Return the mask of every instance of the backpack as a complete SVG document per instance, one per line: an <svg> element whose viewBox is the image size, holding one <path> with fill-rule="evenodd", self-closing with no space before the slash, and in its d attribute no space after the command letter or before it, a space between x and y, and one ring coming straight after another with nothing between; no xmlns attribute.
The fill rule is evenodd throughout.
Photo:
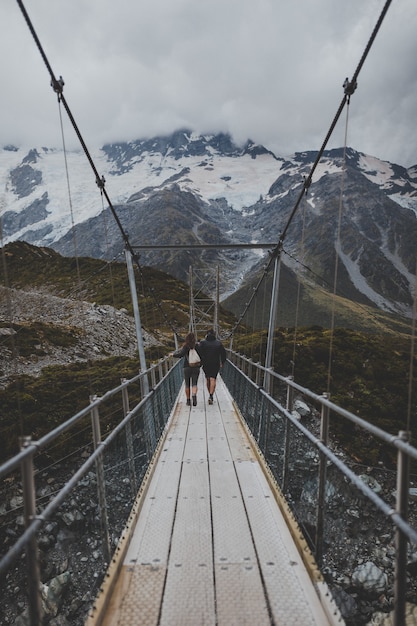
<svg viewBox="0 0 417 626"><path fill-rule="evenodd" d="M197 352L194 348L189 349L188 358L189 366L192 367L199 367L201 363L200 358Z"/></svg>

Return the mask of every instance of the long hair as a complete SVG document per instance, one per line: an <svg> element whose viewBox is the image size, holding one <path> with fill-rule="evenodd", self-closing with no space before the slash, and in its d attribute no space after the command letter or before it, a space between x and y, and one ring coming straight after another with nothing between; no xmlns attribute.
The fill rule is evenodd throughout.
<svg viewBox="0 0 417 626"><path fill-rule="evenodd" d="M183 344L191 349L195 348L196 342L195 334L193 332L189 332L191 333L188 333L185 339L185 344Z"/></svg>

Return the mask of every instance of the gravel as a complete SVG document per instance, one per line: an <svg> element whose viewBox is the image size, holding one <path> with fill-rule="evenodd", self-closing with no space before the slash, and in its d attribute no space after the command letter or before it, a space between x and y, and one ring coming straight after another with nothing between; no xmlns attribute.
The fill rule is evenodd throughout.
<svg viewBox="0 0 417 626"><path fill-rule="evenodd" d="M44 367L106 358L110 356L135 357L138 353L134 318L124 309L116 309L111 306L62 298L52 295L45 290L29 291L0 287L0 339L15 334L11 324L27 325L36 322L52 325L76 336L78 340L74 346L64 347L45 341L36 346L36 352L28 356L13 355L12 350L7 347L0 350L0 387L6 386L11 376L24 374L38 376ZM158 338L142 329L145 347L162 344Z"/></svg>

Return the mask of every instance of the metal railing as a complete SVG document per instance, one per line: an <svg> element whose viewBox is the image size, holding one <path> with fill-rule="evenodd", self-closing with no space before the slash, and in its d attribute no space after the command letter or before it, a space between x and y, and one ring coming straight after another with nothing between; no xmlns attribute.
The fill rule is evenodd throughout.
<svg viewBox="0 0 417 626"><path fill-rule="evenodd" d="M417 605L417 582L409 568L408 551L417 556L417 541L416 514L413 510L413 524L409 519L410 462L417 460L417 449L410 445L408 433L401 430L397 435L390 434L331 402L326 394L319 395L295 383L291 377L284 377L233 351L228 351L229 359L222 370L222 376L241 413L258 444L294 515L303 530L318 563L333 588L337 602L342 579L349 578L347 587L353 588L351 572L358 566L371 560L382 563L380 572L388 571L388 583L385 590L391 585L393 600L381 591L381 611L393 610L393 623L398 626L406 623L406 601ZM374 437L385 445L393 448L397 458L396 468L387 472L380 466L374 468L368 467L359 474L354 471L355 465L331 440L333 420L345 420L365 437ZM295 397L318 415L316 420L301 419L294 409ZM386 501L380 496L378 479L385 487ZM412 623L412 617L408 613L407 624ZM265 392L264 382L271 393Z"/></svg>
<svg viewBox="0 0 417 626"><path fill-rule="evenodd" d="M7 549L0 562L1 597L0 624L15 623L15 606L19 606L31 625L45 623L61 612L74 624L83 624L127 520L144 475L174 406L183 378L179 362L168 357L99 397L93 397L85 408L36 442L29 437L22 439L20 452L0 467L2 498L0 517L2 545ZM72 461L54 460L54 447L64 437L65 441L61 448ZM111 417L116 425L103 440L100 432ZM74 434L75 449L71 456L68 451ZM45 454L49 455L50 466L45 468ZM130 397L135 399L135 406L130 408ZM146 387L151 389L147 394L142 393ZM40 468L34 469L38 460ZM146 377L149 385L143 385Z"/></svg>
<svg viewBox="0 0 417 626"><path fill-rule="evenodd" d="M36 442L24 438L21 452L0 467L2 483L1 538L6 551L0 562L1 597L0 623L14 623L10 607L27 607L30 624L41 624L44 615L48 621L61 612L74 625L82 624L93 602L124 528L150 459L170 415L182 383L181 363L167 359L98 398L94 397L84 409ZM239 354L229 351L229 358L222 371L222 376L299 523L338 603L339 579L356 565L371 558L383 561L393 580L394 625L405 624L407 602L417 603L417 584L407 568L409 546L417 546L417 531L409 519L409 465L417 456L417 450L408 443L406 433L391 435L332 403L325 394L319 395ZM358 475L331 443L332 423L335 418L346 420L354 427L394 448L398 459L396 470L386 491L396 495L386 502L364 475ZM75 432L77 462L54 462L53 448L58 440ZM293 412L297 396L314 407L318 418L307 427ZM111 414L118 424L103 441L101 434ZM375 537L361 543L362 523L369 526ZM39 460L45 452L49 454L50 467L41 466ZM143 377L148 376L150 392L144 395ZM69 585L71 592L56 592L58 585ZM84 429L88 442L80 446L79 436ZM387 556L393 562L392 570L386 564ZM383 470L373 468L372 474L383 474ZM347 544L349 554L339 554ZM131 398L135 398L135 407L130 409ZM63 448L68 452L69 439ZM263 386L266 380L270 394Z"/></svg>

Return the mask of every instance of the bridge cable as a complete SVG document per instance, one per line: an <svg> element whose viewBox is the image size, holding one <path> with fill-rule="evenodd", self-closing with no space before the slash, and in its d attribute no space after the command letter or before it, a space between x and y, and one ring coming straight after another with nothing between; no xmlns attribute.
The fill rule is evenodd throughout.
<svg viewBox="0 0 417 626"><path fill-rule="evenodd" d="M252 293L242 312L239 316L235 324L230 331L229 331L221 338L225 339L229 338L233 336L237 329L241 324L251 305L253 301L258 294L260 288L269 271L274 260L272 253L270 253L270 257L267 263L263 267L262 273L256 285L253 289Z"/></svg>
<svg viewBox="0 0 417 626"><path fill-rule="evenodd" d="M323 287L324 293L330 293L327 291L332 289L332 284L328 282L324 276L320 274L315 271L301 260L296 257L283 247L282 253L286 255L305 270L313 275L315 279L321 281L322 285L317 284L317 289L321 289L324 284L328 289ZM374 319L377 324L379 322L378 317L369 306L367 309L365 305L359 302L355 302L355 306L363 311L368 316ZM349 295L339 286L338 290L340 295L345 298L349 299Z"/></svg>
<svg viewBox="0 0 417 626"><path fill-rule="evenodd" d="M245 314L253 299L256 295L260 286L276 259L280 258L283 248L283 244L289 228L305 194L307 193L312 181L313 175L320 161L328 143L346 104L350 102L350 99L357 87L357 79L377 35L388 10L393 0L386 0L385 4L382 10L351 80L346 78L343 84L344 94L336 113L309 173L304 180L302 187L295 204L280 236L278 243L272 251L270 258L264 271L244 311L240 316L236 324L227 336L230 337L240 324Z"/></svg>
<svg viewBox="0 0 417 626"><path fill-rule="evenodd" d="M346 103L356 89L358 76L390 5L393 0L387 0L351 81L346 78L344 85L344 96L324 141L296 202L281 235L278 243L274 249L266 269L262 277L261 282L266 275L275 259L281 254L283 242L293 218L298 208L302 198L311 183L312 177ZM72 124L96 177L96 183L104 194L121 233L126 246L139 269L141 271L139 262L112 204L105 188L105 177L100 177L63 94L64 81L61 77L57 80L50 65L34 28L23 4L22 0L17 0L19 6L35 41L51 77L51 85L61 99ZM246 311L256 294L259 287L259 282L247 305L245 311L239 318L239 323L226 335L230 337L243 318ZM176 335L178 331L168 324Z"/></svg>
<svg viewBox="0 0 417 626"><path fill-rule="evenodd" d="M117 329L116 302L114 283L113 268L112 263L110 260L107 264L109 272L110 284L111 290L112 310L111 312L113 320L114 325L114 329ZM106 258L110 258L110 249L109 233L106 213L105 211L103 195L104 194L100 193L102 205L101 213L105 237L106 253ZM120 342L117 342L116 349L118 360L119 366L122 361L121 347Z"/></svg>
<svg viewBox="0 0 417 626"><path fill-rule="evenodd" d="M299 314L301 295L301 291L302 283L300 274L297 273L297 294L296 301L295 322L294 326L293 349L292 361L291 363L292 377L295 378L296 355L297 337ZM305 246L305 227L306 215L307 197L306 193L303 205L302 220L301 247L301 253L302 259L303 261L306 253Z"/></svg>
<svg viewBox="0 0 417 626"><path fill-rule="evenodd" d="M279 256L281 253L283 243L290 225L305 193L306 193L311 184L313 175L320 161L329 140L334 130L344 108L357 88L357 80L360 72L381 26L383 20L388 10L392 0L386 0L385 4L368 42L356 69L350 82L347 77L343 83L344 95L324 140L314 162L310 172L304 182L300 193L280 237L279 241L273 252L274 257Z"/></svg>
<svg viewBox="0 0 417 626"><path fill-rule="evenodd" d="M18 347L15 335L15 330L13 327L13 318L14 320L12 301L12 297L8 273L5 247L3 239L3 217L0 217L0 239L2 259L2 264L4 279L4 283L6 306L6 315L9 320L10 328L10 343L12 358L13 370L13 374L15 378L15 382L17 389L16 397L17 411L19 418L19 428L20 436L24 436L24 421L21 403L21 383L18 375Z"/></svg>
<svg viewBox="0 0 417 626"><path fill-rule="evenodd" d="M78 138L95 176L96 183L107 202L110 210L115 220L121 234L125 247L131 255L138 269L140 274L142 274L142 269L137 256L121 223L105 187L105 176L100 176L70 109L63 93L64 83L62 76L57 79L53 71L28 14L25 8L22 0L16 0L37 46L51 78L51 86L57 94L58 98L62 103L67 113L69 119ZM153 289L149 289L156 305L160 310L164 319L167 324L175 334L179 334L169 320L167 316L162 310L161 303L157 301Z"/></svg>
<svg viewBox="0 0 417 626"><path fill-rule="evenodd" d="M416 321L417 311L417 257L416 260L416 272L414 290L413 306L412 323L412 330L410 350L408 390L407 407L406 430L410 433L411 425L412 394L413 390L414 367L415 349Z"/></svg>
<svg viewBox="0 0 417 626"><path fill-rule="evenodd" d="M79 259L73 208L71 188L69 173L68 163L64 129L62 116L61 103L60 98L58 98L58 106L60 126L63 151L66 177L69 204L72 229L72 237L76 267L78 291L79 297L81 294L81 277ZM84 336L87 337L87 331L82 301L77 296L77 301L79 305ZM87 361L87 370L90 393L92 396L92 386L90 360L89 358Z"/></svg>
<svg viewBox="0 0 417 626"><path fill-rule="evenodd" d="M341 252L341 225L342 219L343 197L345 185L346 171L346 159L347 139L349 115L349 111L350 99L348 99L346 113L345 132L344 136L343 159L339 199L338 220L336 238L334 275L332 304L331 311L331 323L328 364L327 381L327 393L330 393L332 366L334 336L336 298L338 274L339 262L339 255Z"/></svg>

